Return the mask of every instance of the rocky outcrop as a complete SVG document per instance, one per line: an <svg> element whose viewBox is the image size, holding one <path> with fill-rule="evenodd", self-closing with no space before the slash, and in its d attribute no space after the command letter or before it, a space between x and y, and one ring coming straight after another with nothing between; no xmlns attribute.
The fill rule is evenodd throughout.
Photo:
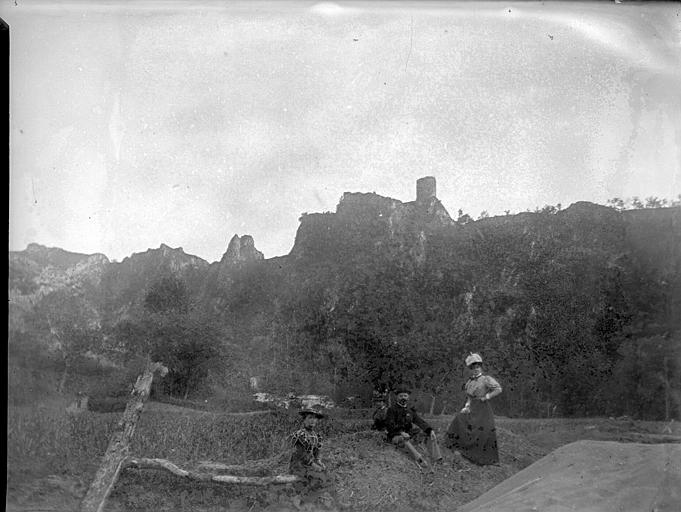
<svg viewBox="0 0 681 512"><path fill-rule="evenodd" d="M104 295L105 307L110 314L122 311L135 304L139 304L151 284L158 279L170 275L176 276L184 281L190 293L196 293L200 288L209 265L204 259L185 253L181 247L172 248L162 243L158 249L149 249L142 253L136 253L120 262L110 264L102 277L102 291Z"/></svg>
<svg viewBox="0 0 681 512"><path fill-rule="evenodd" d="M372 193L344 193L334 213L303 215L300 219L300 224L291 256L297 259L315 257L325 253L333 257L346 259L368 248L378 248L392 245L403 253L410 254L418 264L424 262L428 234L439 229L450 227L455 225L449 214L435 194L435 178L427 177L417 181L417 200L406 202Z"/></svg>
<svg viewBox="0 0 681 512"><path fill-rule="evenodd" d="M51 266L60 270L65 270L93 256L91 255L66 251L60 248L53 248L34 243L30 243L24 251L17 251L12 254L19 255L31 260L42 267ZM96 255L102 257L106 259L105 255Z"/></svg>
<svg viewBox="0 0 681 512"><path fill-rule="evenodd" d="M536 240L550 236L560 237L565 241L616 254L627 254L638 259L646 266L665 272L681 272L681 207L651 208L619 211L612 208L588 202L580 201L554 214L548 213L525 212L515 215L497 216L471 222L464 227L464 231L474 231L489 227L497 228L506 233L521 233L532 236Z"/></svg>
<svg viewBox="0 0 681 512"><path fill-rule="evenodd" d="M266 273L267 261L274 261L264 259L263 253L256 248L253 237L249 235L238 236L236 233L231 239L225 252L220 261L212 263L206 273L201 290L198 296L198 301L206 308L219 318L228 312L229 306L227 298L234 293L235 280L244 281L243 273L253 276Z"/></svg>
<svg viewBox="0 0 681 512"><path fill-rule="evenodd" d="M227 250L222 257L220 264L235 264L255 261L259 261L264 259L263 253L256 249L253 237L249 235L244 235L241 237L235 234L230 241Z"/></svg>
<svg viewBox="0 0 681 512"><path fill-rule="evenodd" d="M280 301L301 283L307 283L311 276L330 293L337 289L345 276L360 272L370 275L395 262L402 273L418 268L426 269L436 277L443 275L438 269L459 257L456 248L467 244L497 253L501 262L507 253L521 250L529 258L552 260L558 251L579 251L614 266L629 258L652 272L662 288L669 287L670 308L681 308L681 211L680 207L621 211L587 202L578 202L559 212L525 213L487 218L461 225L453 221L436 195L435 181L429 177L418 185L415 201L406 202L372 193L344 193L335 212L302 214L292 253L287 256L265 260L250 235L233 235L220 261L209 264L202 259L166 245L131 255L120 262L111 262L102 254L87 255L31 244L26 250L10 252L10 321L16 326L30 313L34 303L46 294L63 287L74 289L113 323L142 300L153 281L170 274L181 278L198 306L230 319L235 325L257 312L275 310L270 302ZM513 294L515 269L500 269L499 285L509 296Z"/></svg>
<svg viewBox="0 0 681 512"><path fill-rule="evenodd" d="M98 308L101 291L101 279L110 263L107 257L101 254L89 255L69 252L58 248L50 248L37 244L30 244L25 251L10 251L9 278L9 327L16 332L24 332L31 328L33 311L41 299L52 292L65 289L78 296L95 312Z"/></svg>
<svg viewBox="0 0 681 512"><path fill-rule="evenodd" d="M23 295L30 295L40 291L45 292L64 286L73 286L85 281L90 281L97 285L103 269L110 263L107 257L102 254L95 254L89 255L69 252L59 248L51 248L33 243L22 251L11 251L9 255L9 288L16 293Z"/></svg>

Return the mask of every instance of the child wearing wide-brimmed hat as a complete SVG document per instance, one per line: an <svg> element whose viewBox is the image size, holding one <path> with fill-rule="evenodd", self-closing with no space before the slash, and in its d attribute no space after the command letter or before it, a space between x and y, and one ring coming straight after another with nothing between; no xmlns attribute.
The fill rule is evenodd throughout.
<svg viewBox="0 0 681 512"><path fill-rule="evenodd" d="M306 476L309 470L318 471L324 471L325 467L320 459L321 437L315 430L318 420L323 419L325 414L311 408L305 408L298 412L303 417L303 427L291 434L290 439L294 450L291 456L289 468L291 473L298 476Z"/></svg>
<svg viewBox="0 0 681 512"><path fill-rule="evenodd" d="M289 465L289 472L303 479L295 485L295 491L304 497L315 499L319 497L331 499L335 499L332 481L325 466L321 460L320 452L322 445L322 438L316 430L317 422L326 416L316 408L303 408L298 412L302 417L303 427L291 434L290 439L293 449Z"/></svg>

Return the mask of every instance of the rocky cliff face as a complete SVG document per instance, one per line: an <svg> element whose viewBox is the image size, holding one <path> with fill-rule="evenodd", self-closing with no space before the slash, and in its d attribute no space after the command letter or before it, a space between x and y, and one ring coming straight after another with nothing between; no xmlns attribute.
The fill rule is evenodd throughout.
<svg viewBox="0 0 681 512"><path fill-rule="evenodd" d="M252 269L253 265L259 265L265 261L263 253L256 249L253 237L249 235L239 236L235 234L230 241L227 248L220 261L213 263L207 271L199 295L199 300L203 306L216 315L222 315L226 309L226 296L233 287L235 279L245 272L258 272Z"/></svg>
<svg viewBox="0 0 681 512"><path fill-rule="evenodd" d="M253 238L247 234L241 237L234 235L221 261L211 265L199 257L185 253L182 248L172 248L164 244L157 248L133 254L120 262L111 262L106 256L99 254L87 255L31 244L23 251L10 252L9 284L10 290L10 317L15 326L23 325L23 321L40 298L59 289L67 289L77 294L112 321L125 314L130 308L140 304L149 286L157 279L166 275L174 275L184 280L190 293L197 297L203 297L210 301L216 280L228 286L233 272L241 265L264 260L263 253L256 249Z"/></svg>
<svg viewBox="0 0 681 512"><path fill-rule="evenodd" d="M108 260L104 255L90 255L70 252L59 248L50 248L34 243L30 243L24 251L13 252L14 256L21 256L34 262L39 266L44 267L50 266L60 270L65 270L83 261L88 259L92 256L98 256Z"/></svg>
<svg viewBox="0 0 681 512"><path fill-rule="evenodd" d="M491 228L531 235L535 243L550 234L583 245L603 248L614 253L630 252L647 265L668 273L681 271L681 207L619 211L591 203L579 202L554 215L526 213L488 218L460 226L453 222L447 211L436 197L406 203L376 194L345 193L334 213L302 215L293 250L288 257L278 258L278 266L302 259L320 264L352 261L356 256L391 248L421 263L426 258L430 233L441 230L468 236ZM229 287L236 269L245 264L265 261L250 235L234 235L220 261L210 265L200 258L163 244L158 248L134 254L120 262L110 262L106 256L99 254L86 255L30 243L26 250L9 252L9 293L19 302L34 301L40 296L65 286L84 293L101 295L107 304L121 306L139 300L150 283L161 275L170 273L185 279L190 290L209 298L216 282Z"/></svg>
<svg viewBox="0 0 681 512"><path fill-rule="evenodd" d="M30 244L25 251L11 251L9 255L9 280L10 290L23 295L29 295L42 290L43 293L48 292L52 289L64 286L77 286L81 283L99 284L102 269L110 263L107 257L101 254L95 254L91 255L69 252L59 248L50 248L37 244Z"/></svg>
<svg viewBox="0 0 681 512"><path fill-rule="evenodd" d="M391 273L417 275L421 269L432 277L427 286L440 286L467 272L468 281L480 279L471 266L448 273L440 270L457 256L457 244L498 252L502 263L508 252L523 248L523 255L551 260L554 248L582 251L617 265L618 257L633 258L659 277L660 286L671 286L669 308L681 310L681 207L623 211L584 202L577 203L555 214L531 213L494 217L460 225L453 221L435 194L427 194L414 201L405 202L375 194L345 193L334 213L317 213L302 215L293 248L289 256L265 260L250 235L232 237L221 260L210 264L202 259L165 245L132 255L120 262L110 262L105 256L81 254L32 244L24 251L10 252L10 327L20 326L40 298L60 288L66 288L78 294L107 321L115 322L141 302L149 286L161 276L172 274L183 279L196 304L215 315L230 329L246 338L272 318L272 312L288 307L287 302L318 288L326 298L337 292L345 277L359 274L371 277L380 273L384 264L394 265ZM490 284L513 295L514 270L501 268L498 276L486 277L500 282ZM457 286L443 287L450 295Z"/></svg>
<svg viewBox="0 0 681 512"><path fill-rule="evenodd" d="M173 248L163 244L157 249L150 249L142 253L136 253L120 262L111 263L102 277L102 288L104 307L109 315L117 316L124 313L129 307L140 304L149 286L156 280L167 275L174 275L184 280L190 293L196 293L200 288L209 265L206 261L196 256L187 254L181 248Z"/></svg>
<svg viewBox="0 0 681 512"><path fill-rule="evenodd" d="M36 244L30 244L25 251L14 251L9 253L9 322L12 329L24 331L29 327L26 323L31 316L35 306L41 299L52 292L62 289L66 289L90 303L94 309L98 309L102 278L110 263L107 257L101 254L89 255L69 252L58 248L50 248Z"/></svg>
<svg viewBox="0 0 681 512"><path fill-rule="evenodd" d="M681 207L656 208L620 211L604 206L587 202L577 202L563 210L551 215L527 212L515 215L492 217L469 223L464 227L465 231L476 230L488 226L493 226L509 232L520 232L531 235L537 239L548 236L557 236L568 242L606 251L619 255L627 254L640 260L642 264L658 270L673 271L681 271Z"/></svg>
<svg viewBox="0 0 681 512"><path fill-rule="evenodd" d="M624 226L626 240L630 248L645 264L665 272L681 272L681 206L671 208L660 208L623 211L621 214Z"/></svg>
<svg viewBox="0 0 681 512"><path fill-rule="evenodd" d="M230 241L227 250L224 254L220 262L222 264L235 264L263 260L264 256L262 252L258 251L255 247L253 237L249 235L244 235L241 237L235 234Z"/></svg>
<svg viewBox="0 0 681 512"><path fill-rule="evenodd" d="M382 247L388 244L396 245L401 250L412 255L418 263L426 256L424 243L429 232L455 225L447 211L439 200L433 196L423 199L406 203L373 193L346 193L342 197L334 213L303 215L300 220L300 224L291 256L296 259L319 256L325 253L331 256L350 258L365 249Z"/></svg>

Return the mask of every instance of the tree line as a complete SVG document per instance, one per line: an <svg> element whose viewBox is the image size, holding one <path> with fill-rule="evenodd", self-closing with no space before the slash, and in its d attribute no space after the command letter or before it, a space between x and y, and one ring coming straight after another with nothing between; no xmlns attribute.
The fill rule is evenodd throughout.
<svg viewBox="0 0 681 512"><path fill-rule="evenodd" d="M624 245L621 224L605 222L571 224L547 211L539 215L536 227L483 224L468 230L443 230L429 234L427 259L422 265L405 256L404 241L383 242L378 249L366 250L370 240L380 239L380 228L352 231L361 241L343 238L341 244L365 250L350 251L331 247L327 253L334 254L322 268L302 259L278 305L271 310L276 336L261 335L275 353L279 342L287 340L283 360L297 370L288 377L277 367L270 372L271 380L289 388L304 385L305 376L318 387L321 374L329 391L361 393L366 382L373 389L391 389L402 381L434 399L458 403L465 374L463 359L470 350L483 353L488 370L504 382L506 391L497 401L498 412L515 416L562 415L625 415L659 419L679 416L681 403L681 269L650 267Z"/></svg>
<svg viewBox="0 0 681 512"><path fill-rule="evenodd" d="M486 369L501 381L506 391L495 401L496 412L512 416L547 416L624 415L652 419L678 418L681 413L681 262L666 268L649 265L625 244L621 225L609 217L595 222L586 216L575 223L545 208L523 223L462 223L451 228L433 229L427 233L425 259L413 256L418 232L390 233L385 223L371 213L337 222L331 231L318 232L324 243L309 242L316 249L278 266L259 261L235 267L227 281L211 283L210 293L191 295L184 280L171 273L157 277L145 290L142 300L111 316L97 315L98 304L82 291L64 288L41 296L27 322L30 328L10 335L10 355L34 365L38 354L49 353L45 365L61 369L59 387L62 392L69 378L98 370L92 355L104 355L133 373L148 358L162 361L171 370L156 392L182 398L204 396L217 386L229 393L249 395L248 378L257 375L268 391L331 394L338 402L350 395L361 396L368 406L372 390L389 390L402 383L412 386L434 412L457 409L462 399L461 386L466 377L463 360L469 351L482 352Z"/></svg>

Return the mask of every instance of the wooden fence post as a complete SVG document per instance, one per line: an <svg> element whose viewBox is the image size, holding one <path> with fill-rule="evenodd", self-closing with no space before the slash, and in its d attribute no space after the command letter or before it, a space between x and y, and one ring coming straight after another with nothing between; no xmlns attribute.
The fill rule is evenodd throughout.
<svg viewBox="0 0 681 512"><path fill-rule="evenodd" d="M146 400L148 398L154 374L157 370L164 377L168 369L159 363L149 363L142 374L138 377L127 404L122 418L118 425L120 429L112 435L110 442L97 472L81 504L80 512L101 512L104 508L105 502L118 477L122 466L129 454L129 445Z"/></svg>

